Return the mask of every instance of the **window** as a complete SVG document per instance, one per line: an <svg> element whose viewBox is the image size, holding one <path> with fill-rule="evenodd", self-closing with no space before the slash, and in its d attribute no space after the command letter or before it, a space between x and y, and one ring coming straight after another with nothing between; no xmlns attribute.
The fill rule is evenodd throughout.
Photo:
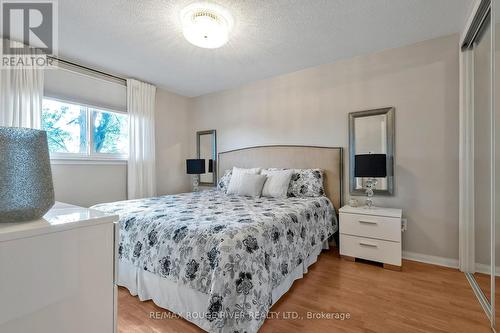
<svg viewBox="0 0 500 333"><path fill-rule="evenodd" d="M52 158L101 159L126 159L128 155L128 118L126 114L53 99L44 98L42 110L42 129L47 131L49 149Z"/></svg>

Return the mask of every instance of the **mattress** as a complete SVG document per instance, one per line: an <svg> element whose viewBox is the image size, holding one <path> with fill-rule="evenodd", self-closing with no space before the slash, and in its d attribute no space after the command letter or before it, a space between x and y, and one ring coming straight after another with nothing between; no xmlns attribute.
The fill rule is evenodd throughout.
<svg viewBox="0 0 500 333"><path fill-rule="evenodd" d="M287 291L295 279L302 277L308 266L314 262L322 249L327 247L327 240L338 228L334 208L327 197L301 198L252 198L230 195L214 190L97 205L91 208L119 215L120 228L118 274L118 284L127 288L142 300L152 299L156 304L178 314L209 332L257 332L273 303Z"/></svg>

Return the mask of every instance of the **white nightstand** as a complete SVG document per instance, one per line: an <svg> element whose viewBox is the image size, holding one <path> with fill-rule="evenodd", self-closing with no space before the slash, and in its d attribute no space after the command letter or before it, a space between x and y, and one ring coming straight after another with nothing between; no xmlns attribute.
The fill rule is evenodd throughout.
<svg viewBox="0 0 500 333"><path fill-rule="evenodd" d="M384 268L396 270L401 270L402 245L401 240L402 228L401 224L402 210L398 209L375 207L370 209L363 207L356 207L344 206L339 210L340 216L339 231L340 229L340 254L344 259L352 261L359 258L384 263Z"/></svg>

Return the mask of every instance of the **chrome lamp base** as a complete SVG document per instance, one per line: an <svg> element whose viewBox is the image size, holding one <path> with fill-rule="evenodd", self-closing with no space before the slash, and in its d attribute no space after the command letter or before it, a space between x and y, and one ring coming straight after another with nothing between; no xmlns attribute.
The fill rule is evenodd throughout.
<svg viewBox="0 0 500 333"><path fill-rule="evenodd" d="M197 174L193 175L193 192L199 192L199 175L195 175Z"/></svg>
<svg viewBox="0 0 500 333"><path fill-rule="evenodd" d="M366 185L366 192L365 190L366 196L366 204L365 208L368 209L375 208L372 198L374 194L373 189L375 188L378 181L374 178L371 178L367 180Z"/></svg>

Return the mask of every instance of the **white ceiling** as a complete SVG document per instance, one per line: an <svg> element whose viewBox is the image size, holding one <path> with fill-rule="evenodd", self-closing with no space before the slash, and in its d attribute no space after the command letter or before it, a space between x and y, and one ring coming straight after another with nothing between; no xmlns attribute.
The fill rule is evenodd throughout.
<svg viewBox="0 0 500 333"><path fill-rule="evenodd" d="M187 96L195 96L226 89L260 79L354 56L405 45L461 31L474 0L213 0L231 11L235 19L235 27L228 44L219 49L212 50L198 48L188 43L182 36L178 14L181 9L194 0L59 0L59 57L109 72L150 82L160 87Z"/></svg>

